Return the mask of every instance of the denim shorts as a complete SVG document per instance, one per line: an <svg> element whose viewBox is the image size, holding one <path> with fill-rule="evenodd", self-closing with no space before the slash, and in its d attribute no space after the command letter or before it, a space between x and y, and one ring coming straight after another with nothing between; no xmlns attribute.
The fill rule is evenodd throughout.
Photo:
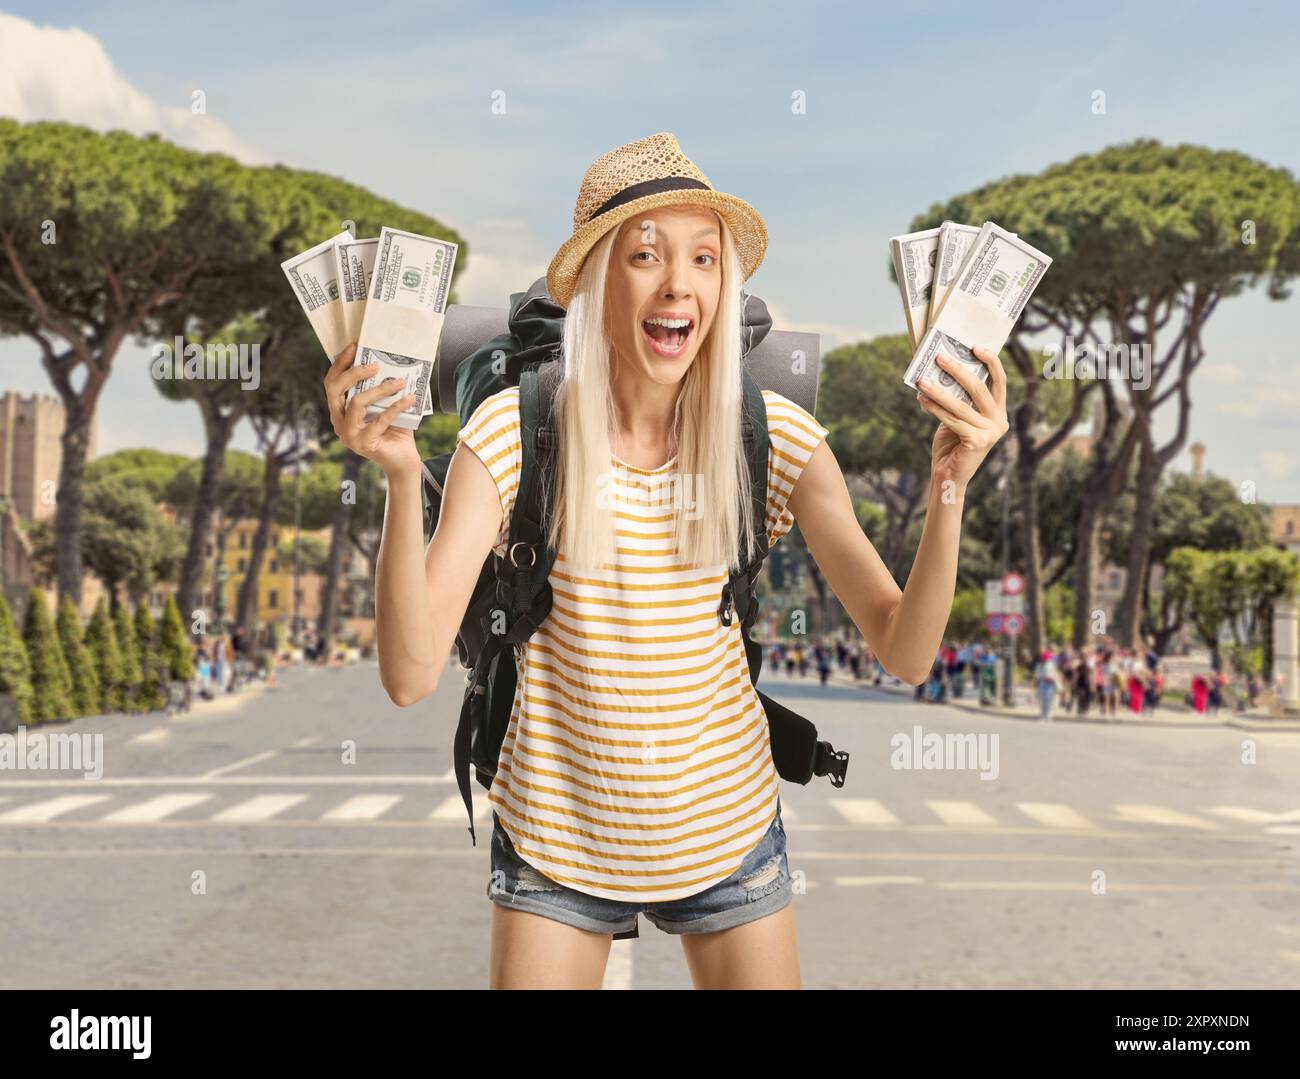
<svg viewBox="0 0 1300 1079"><path fill-rule="evenodd" d="M705 933L729 928L773 914L789 904L794 893L786 856L786 842L778 796L776 813L771 826L734 873L703 891L681 899L648 903L626 902L589 895L552 880L521 859L494 811L490 862L491 872L486 895L501 906L534 913L584 930L612 934L615 939L638 937L638 914L643 914L659 929L670 934Z"/></svg>

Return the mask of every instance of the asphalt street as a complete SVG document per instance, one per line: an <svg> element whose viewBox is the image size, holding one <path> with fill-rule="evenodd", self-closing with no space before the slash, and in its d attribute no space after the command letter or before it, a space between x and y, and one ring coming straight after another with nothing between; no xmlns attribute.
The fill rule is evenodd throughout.
<svg viewBox="0 0 1300 1079"><path fill-rule="evenodd" d="M918 703L887 691L774 675L763 679L764 690L806 715L851 759L846 786L784 784L782 798L805 987L1297 988L1300 980L1300 735L1215 728L1179 729L1037 722ZM460 669L450 667L435 697L403 710L386 700L373 663L339 670L282 672L277 685L202 704L185 717L112 715L32 730L103 735L103 777L36 769L0 772L0 985L8 988L237 987L483 987L487 983L489 812L484 791L475 784L480 843L472 847L451 768L451 744L460 698ZM639 939L615 942L605 982L610 989L690 986L680 943L642 919Z"/></svg>

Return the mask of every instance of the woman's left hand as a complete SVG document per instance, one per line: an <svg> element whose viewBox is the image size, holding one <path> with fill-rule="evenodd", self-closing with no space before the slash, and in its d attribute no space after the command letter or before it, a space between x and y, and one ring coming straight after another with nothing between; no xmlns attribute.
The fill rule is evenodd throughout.
<svg viewBox="0 0 1300 1079"><path fill-rule="evenodd" d="M1006 374L999 357L977 345L972 352L991 372L991 387L964 366L942 354L937 355L937 363L964 387L974 402L974 408L934 386L927 392L932 380L922 380L918 396L921 406L941 421L932 445L932 483L937 484L952 480L963 493L972 476L991 449L1009 429L1006 408Z"/></svg>

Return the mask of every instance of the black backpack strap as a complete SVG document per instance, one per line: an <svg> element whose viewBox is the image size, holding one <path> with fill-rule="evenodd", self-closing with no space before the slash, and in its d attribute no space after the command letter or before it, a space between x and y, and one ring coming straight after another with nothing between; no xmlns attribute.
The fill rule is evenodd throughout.
<svg viewBox="0 0 1300 1079"><path fill-rule="evenodd" d="M496 559L498 608L508 614L505 634L489 633L469 679L467 694L487 695L487 684L496 663L514 659L501 654L525 643L548 616L553 601L548 579L557 553L545 542L551 510L543 494L553 490L554 456L558 441L553 407L564 369L559 361L525 367L520 373L521 477L512 512L506 554ZM454 742L454 771L467 812L472 843L476 845L470 777L473 708L463 706ZM480 708L478 714L489 720L486 709Z"/></svg>
<svg viewBox="0 0 1300 1079"><path fill-rule="evenodd" d="M751 482L750 511L753 517L756 544L752 553L746 551L742 534L737 569L733 570L724 589L719 615L724 624L730 624L730 609L733 605L738 617L752 684L756 687L762 664L762 647L749 636L759 608L754 594L757 579L769 550L766 523L768 460L769 443L766 408L760 389L748 374L743 373L744 407L742 423L746 455L749 462ZM758 695L769 721L769 731L774 759L783 778L805 783L814 776L828 775L834 787L843 787L849 754L835 749L829 742L817 739L816 726L759 691Z"/></svg>
<svg viewBox="0 0 1300 1079"><path fill-rule="evenodd" d="M746 548L742 528L737 566L730 571L729 579L724 588L718 614L724 624L730 625L730 612L733 607L741 622L742 632L747 633L757 616L757 606L753 598L756 581L768 552L766 521L768 468L768 444L766 410L760 389L747 372L743 372L742 433L751 481L749 511L753 523L755 546L752 552ZM757 680L758 668L751 661L751 680Z"/></svg>

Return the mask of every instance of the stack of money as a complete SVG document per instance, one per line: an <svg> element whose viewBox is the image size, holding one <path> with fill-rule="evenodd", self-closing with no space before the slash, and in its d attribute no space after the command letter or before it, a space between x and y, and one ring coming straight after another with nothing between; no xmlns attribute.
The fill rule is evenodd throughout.
<svg viewBox="0 0 1300 1079"><path fill-rule="evenodd" d="M890 249L899 283L913 354L902 380L914 390L922 378L933 378L944 392L970 405L974 402L954 376L936 364L936 355L943 354L961 363L987 384L989 370L971 351L978 346L996 355L1002 349L1014 326L1052 261L1046 254L990 221L979 228L947 221L940 228L894 237L890 241Z"/></svg>
<svg viewBox="0 0 1300 1079"><path fill-rule="evenodd" d="M282 268L328 358L332 362L353 338L347 337L339 296L338 265L335 256L335 244L341 241L352 241L352 233L345 231L282 263Z"/></svg>
<svg viewBox="0 0 1300 1079"><path fill-rule="evenodd" d="M352 342L357 342L356 365L379 363L379 369L347 392L345 407L354 395L392 378L399 379L396 390L368 406L367 415L379 414L399 399L413 393L416 399L393 420L394 426L415 430L423 416L432 414L433 373L458 245L450 242L384 226L378 237L358 240L346 231L281 264L322 346L331 362Z"/></svg>

